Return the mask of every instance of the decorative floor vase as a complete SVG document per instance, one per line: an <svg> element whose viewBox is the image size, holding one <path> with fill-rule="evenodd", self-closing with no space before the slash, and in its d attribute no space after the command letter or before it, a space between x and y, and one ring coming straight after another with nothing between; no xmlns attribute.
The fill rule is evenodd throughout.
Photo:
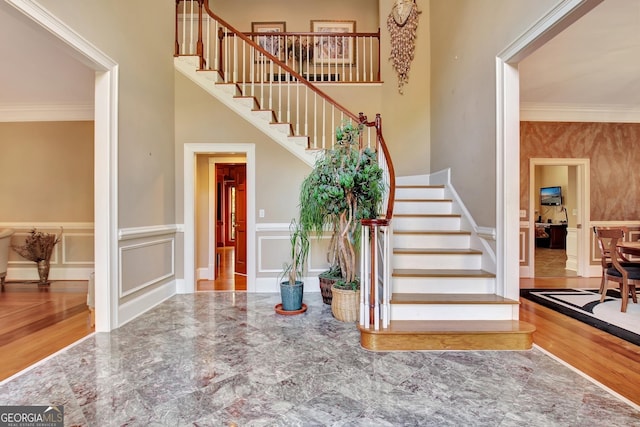
<svg viewBox="0 0 640 427"><path fill-rule="evenodd" d="M282 310L287 311L296 311L302 308L303 291L303 287L304 283L301 281L296 281L295 285L290 285L288 281L280 283L281 296L282 304Z"/></svg>
<svg viewBox="0 0 640 427"><path fill-rule="evenodd" d="M39 285L48 285L49 283L48 279L50 268L50 262L47 260L42 260L37 262L37 266L39 278Z"/></svg>

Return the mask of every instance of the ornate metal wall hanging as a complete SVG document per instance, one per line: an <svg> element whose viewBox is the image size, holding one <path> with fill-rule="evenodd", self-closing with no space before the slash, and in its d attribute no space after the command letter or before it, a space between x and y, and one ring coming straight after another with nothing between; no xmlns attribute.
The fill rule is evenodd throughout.
<svg viewBox="0 0 640 427"><path fill-rule="evenodd" d="M417 29L419 12L415 0L395 0L392 10L387 19L387 27L390 33L391 48L390 59L395 70L398 76L398 90L403 95L403 87L408 81L408 77L411 63L414 58L416 33Z"/></svg>

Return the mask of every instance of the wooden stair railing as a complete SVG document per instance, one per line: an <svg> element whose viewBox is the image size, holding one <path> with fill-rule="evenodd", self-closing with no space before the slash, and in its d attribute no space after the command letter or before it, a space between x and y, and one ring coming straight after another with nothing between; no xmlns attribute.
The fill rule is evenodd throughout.
<svg viewBox="0 0 640 427"><path fill-rule="evenodd" d="M350 120L355 125L362 125L365 130L361 136L361 145L370 147L378 152L378 159L388 190L378 219L363 221L363 226L368 244L362 246L361 263L368 267L362 270L363 280L369 290L361 293L361 305L366 300L369 315L365 323L372 325L380 318L380 293L376 290L379 282L385 282L389 293L390 281L383 278L380 272L385 271L386 276L390 277L390 242L389 233L395 195L395 175L392 161L382 133L381 117L377 113L375 121L369 122L363 113L355 115L321 90L291 66L255 42L253 37L265 34L240 32L214 13L204 0L176 0L175 43L175 56L199 56L200 70L214 70L218 76L217 84L234 85L241 97L253 97L256 109L270 110L276 122L289 124L292 135L308 137L307 149L330 149L335 141L335 128ZM386 236L381 240L386 250L378 251L379 234ZM365 321L361 314L361 325Z"/></svg>

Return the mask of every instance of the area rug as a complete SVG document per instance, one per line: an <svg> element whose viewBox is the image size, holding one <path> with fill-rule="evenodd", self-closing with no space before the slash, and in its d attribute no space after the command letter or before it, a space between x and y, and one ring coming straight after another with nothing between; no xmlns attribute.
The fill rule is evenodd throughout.
<svg viewBox="0 0 640 427"><path fill-rule="evenodd" d="M521 297L544 306L609 333L636 345L640 345L640 304L633 303L630 297L626 314L620 311L621 303L620 294L617 289L608 289L605 301L600 303L600 295L597 289L520 289Z"/></svg>

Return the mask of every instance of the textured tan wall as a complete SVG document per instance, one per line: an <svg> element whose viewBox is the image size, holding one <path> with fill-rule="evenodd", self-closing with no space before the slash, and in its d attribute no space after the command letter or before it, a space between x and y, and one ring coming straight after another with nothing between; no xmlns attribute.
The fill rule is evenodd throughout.
<svg viewBox="0 0 640 427"><path fill-rule="evenodd" d="M0 181L0 222L93 222L93 198L94 192L93 171L94 167L93 122L22 122L18 123L0 123L0 170L2 174Z"/></svg>
<svg viewBox="0 0 640 427"><path fill-rule="evenodd" d="M590 196L591 200L590 217L591 221L632 221L640 219L640 155L640 123L579 123L557 122L521 122L520 184L520 209L529 209L529 158L591 158L590 185Z"/></svg>

